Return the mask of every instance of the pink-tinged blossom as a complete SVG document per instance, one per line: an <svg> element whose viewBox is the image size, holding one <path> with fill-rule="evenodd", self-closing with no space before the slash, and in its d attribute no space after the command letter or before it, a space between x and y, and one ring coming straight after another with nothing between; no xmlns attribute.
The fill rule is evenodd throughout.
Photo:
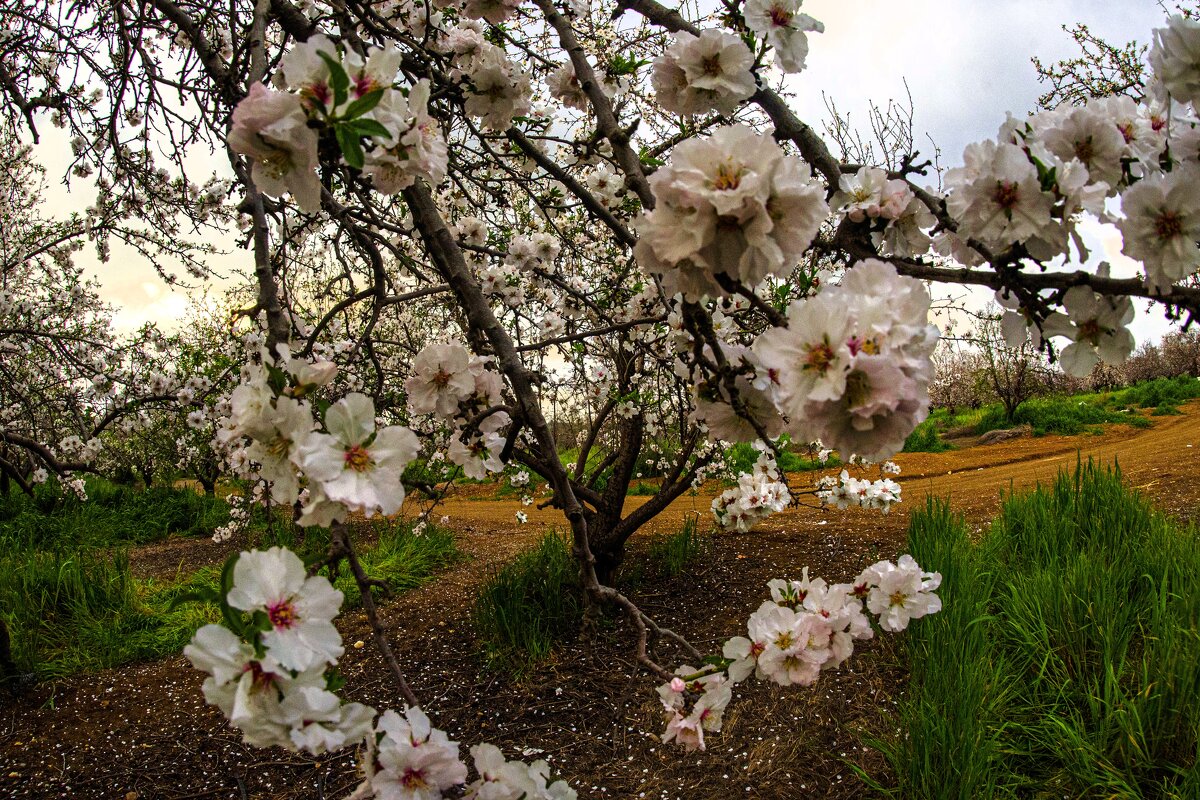
<svg viewBox="0 0 1200 800"><path fill-rule="evenodd" d="M1127 151L1125 138L1110 118L1101 112L1100 107L1090 105L1083 107L1064 107L1043 113L1034 118L1034 133L1042 145L1064 163L1076 159L1086 167L1090 182L1103 182L1115 190L1122 177L1122 159Z"/></svg>
<svg viewBox="0 0 1200 800"><path fill-rule="evenodd" d="M248 95L234 109L228 143L234 151L247 156L252 162L252 177L257 187L268 195L279 198L290 191L302 211L313 214L321 208L321 186L317 171L317 133L310 128L299 97L290 93L274 91L256 83L251 85Z"/></svg>
<svg viewBox="0 0 1200 800"><path fill-rule="evenodd" d="M785 73L797 73L804 69L809 48L807 32L824 32L824 25L812 17L798 11L804 0L749 0L742 8L747 28L764 38L775 50L775 63Z"/></svg>
<svg viewBox="0 0 1200 800"><path fill-rule="evenodd" d="M376 120L385 126L392 135L390 139L376 142L376 146L367 155L363 172L371 179L376 190L384 194L395 194L410 186L419 178L432 185L438 185L445 177L448 160L448 147L437 121L428 114L430 83L423 78L412 87L407 97L395 90L386 91L380 103L372 112Z"/></svg>
<svg viewBox="0 0 1200 800"><path fill-rule="evenodd" d="M1116 223L1123 236L1123 253L1141 262L1146 272L1146 282L1151 288L1163 290L1195 272L1200 263L1200 248L1196 245L1200 237L1200 169L1192 165L1178 167L1170 173L1153 175L1140 181L1125 191L1122 196L1123 219Z"/></svg>
<svg viewBox="0 0 1200 800"><path fill-rule="evenodd" d="M722 275L751 287L770 275L785 276L795 267L828 212L821 189L804 163L784 153L772 139L740 124L719 129L709 138L688 141L676 147L670 164L651 175L650 183L656 199L655 209L639 218L636 226L641 238L634 252L644 269L661 276L667 294L682 293L688 299L724 294L715 277Z"/></svg>
<svg viewBox="0 0 1200 800"><path fill-rule="evenodd" d="M1166 28L1153 30L1154 41L1149 54L1149 61L1155 77L1178 102L1191 102L1196 107L1200 101L1200 21L1180 15L1168 17Z"/></svg>
<svg viewBox="0 0 1200 800"><path fill-rule="evenodd" d="M471 19L482 19L493 25L499 25L511 16L520 5L520 0L466 0L463 13L467 17Z"/></svg>
<svg viewBox="0 0 1200 800"><path fill-rule="evenodd" d="M968 145L964 153L964 166L949 170L946 177L946 184L950 192L947 198L947 210L959 223L958 234L973 237L996 249L1004 249L1032 238L1049 235L1047 229L1060 224L1050 216L1055 197L1042 189L1036 169L1020 146L1004 143L988 141Z"/></svg>
<svg viewBox="0 0 1200 800"><path fill-rule="evenodd" d="M768 330L755 344L755 354L776 379L776 402L789 421L788 430L807 441L818 439L846 456L855 453L876 461L898 451L909 433L928 413L928 384L932 374L931 354L938 338L937 329L927 324L930 297L921 282L898 275L892 265L869 259L848 270L841 285L826 289L816 297L794 302L788 311L788 327Z"/></svg>
<svg viewBox="0 0 1200 800"><path fill-rule="evenodd" d="M730 116L742 102L755 94L756 84L751 68L755 59L739 36L723 31L708 28L698 37L685 31L675 32L675 42L655 61L651 80L659 103L665 110L682 115L693 115L715 110Z"/></svg>
<svg viewBox="0 0 1200 800"><path fill-rule="evenodd" d="M475 388L475 380L470 371L470 354L462 345L454 343L428 345L420 351L413 363L412 376L404 382L410 411L415 414L432 413L443 419L451 418L458 412L459 404L470 396Z"/></svg>
<svg viewBox="0 0 1200 800"><path fill-rule="evenodd" d="M485 42L482 51L472 59L464 72L469 81L464 108L467 114L479 118L485 126L494 130L503 130L510 126L514 117L528 114L530 110L530 84L528 76L520 67L509 60L503 49Z"/></svg>
<svg viewBox="0 0 1200 800"><path fill-rule="evenodd" d="M1060 357L1061 367L1069 374L1079 377L1087 376L1097 363L1120 364L1128 358L1135 346L1135 340L1128 327L1134 316L1133 302L1129 297L1109 297L1096 293L1088 286L1075 286L1066 292L1062 303L1067 310L1068 324L1057 326L1052 332L1072 338L1072 343L1063 348Z"/></svg>
<svg viewBox="0 0 1200 800"><path fill-rule="evenodd" d="M467 800L576 800L576 792L564 781L549 782L549 766L545 760L538 760L530 764L506 760L499 748L491 744L485 743L471 747L471 752L478 779L467 786L464 796Z"/></svg>
<svg viewBox="0 0 1200 800"><path fill-rule="evenodd" d="M389 516L399 510L404 498L404 490L401 478L404 469L420 450L420 445L413 431L401 426L389 426L376 431L374 404L368 396L353 392L326 410L325 421L329 434L311 433L297 449L297 460L309 480L318 484L327 499L344 504L350 511L359 511L369 517L378 512Z"/></svg>
<svg viewBox="0 0 1200 800"><path fill-rule="evenodd" d="M432 727L427 716L418 707L408 707L403 716L392 710L385 711L377 723L377 732L382 735L376 755L376 770L369 780L376 797L382 800L441 800L443 792L466 782L467 768L458 755L459 745L449 739L445 732Z"/></svg>
<svg viewBox="0 0 1200 800"><path fill-rule="evenodd" d="M231 607L252 613L263 612L272 627L261 635L269 656L284 667L300 671L334 662L343 654L340 636L332 623L341 606L343 594L332 587L327 578L320 576L307 576L302 560L289 550L276 546L266 551L241 552L234 568L233 585L226 599Z"/></svg>

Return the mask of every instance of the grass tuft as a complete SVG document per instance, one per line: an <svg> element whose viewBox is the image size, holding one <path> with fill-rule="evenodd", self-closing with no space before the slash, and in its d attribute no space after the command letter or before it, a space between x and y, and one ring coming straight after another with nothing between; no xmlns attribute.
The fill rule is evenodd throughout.
<svg viewBox="0 0 1200 800"><path fill-rule="evenodd" d="M569 539L552 530L544 536L537 546L491 574L482 587L472 613L472 621L485 663L492 669L523 675L548 657L555 642L578 630L583 611L577 564L571 554Z"/></svg>
<svg viewBox="0 0 1200 800"><path fill-rule="evenodd" d="M667 577L672 578L680 574L690 565L710 552L712 543L709 536L698 531L698 516L688 516L680 530L673 534L656 536L650 543L648 550L649 561Z"/></svg>

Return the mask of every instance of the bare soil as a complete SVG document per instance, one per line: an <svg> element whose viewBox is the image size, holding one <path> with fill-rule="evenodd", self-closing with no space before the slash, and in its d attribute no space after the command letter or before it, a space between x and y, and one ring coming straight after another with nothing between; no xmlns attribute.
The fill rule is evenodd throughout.
<svg viewBox="0 0 1200 800"><path fill-rule="evenodd" d="M465 745L487 740L500 745L509 757L544 758L586 798L856 798L869 794L851 764L887 782L883 757L861 744L863 731L888 732L887 711L904 678L893 641L867 641L843 669L827 674L812 689L784 689L751 681L739 686L721 734L710 737L708 751L689 755L657 741L662 725L653 679L637 669L632 657L632 631L616 619L589 641L566 642L552 660L521 681L481 669L469 622L470 606L483 576L563 522L560 513L510 500L471 499L491 492L478 486L438 509L450 517L460 548L471 557L426 586L385 602L383 616L416 692L436 723ZM702 650L716 651L766 596L767 579L798 575L803 567L830 580L845 580L873 561L900 553L910 510L923 505L925 496L943 497L980 527L996 512L1001 493L1047 481L1082 457L1118 462L1128 482L1151 496L1166 512L1189 521L1197 516L1196 476L1200 475L1200 403L1191 403L1180 417L1156 417L1150 430L1110 425L1100 435L1028 437L936 454L900 454L905 500L891 515L801 507L776 516L751 533L715 535L710 556L691 573L670 580L647 571L627 592L658 621L686 634ZM285 752L247 748L200 695L201 676L180 657L38 685L0 708L0 796L19 798L338 798L357 782L350 754L312 760ZM344 658L348 698L384 707L401 705L358 611L346 613L339 622L347 643L369 642ZM132 555L138 574L167 575L222 561L230 546L194 540L153 544ZM689 513L706 518L710 499L723 488L715 484L677 502L633 539L630 561L637 564L651 533L676 531ZM530 515L528 525L516 523L518 509ZM792 486L804 487L810 476L800 475Z"/></svg>

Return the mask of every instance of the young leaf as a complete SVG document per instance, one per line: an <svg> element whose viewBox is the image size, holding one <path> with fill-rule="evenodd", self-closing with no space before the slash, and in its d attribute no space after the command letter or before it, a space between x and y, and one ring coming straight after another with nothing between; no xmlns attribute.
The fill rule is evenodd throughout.
<svg viewBox="0 0 1200 800"><path fill-rule="evenodd" d="M330 72L330 86L334 92L334 108L340 107L348 99L348 90L350 82L349 77L340 63L326 52L318 50L317 54L326 64Z"/></svg>
<svg viewBox="0 0 1200 800"><path fill-rule="evenodd" d="M342 116L343 120L352 120L362 116L376 107L381 100L384 92L384 88L377 88L367 93L361 97L353 101L346 109Z"/></svg>
<svg viewBox="0 0 1200 800"><path fill-rule="evenodd" d="M365 162L365 157L360 142L358 134L346 125L338 125L335 129L335 135L344 158L347 164L352 167L361 170Z"/></svg>
<svg viewBox="0 0 1200 800"><path fill-rule="evenodd" d="M357 119L345 124L344 126L362 136L369 136L381 138L391 138L392 134L387 128L377 121L372 119Z"/></svg>

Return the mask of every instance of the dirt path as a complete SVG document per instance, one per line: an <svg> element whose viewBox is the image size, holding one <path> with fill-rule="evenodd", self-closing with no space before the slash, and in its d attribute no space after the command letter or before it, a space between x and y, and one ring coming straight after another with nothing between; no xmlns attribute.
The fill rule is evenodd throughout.
<svg viewBox="0 0 1200 800"><path fill-rule="evenodd" d="M858 747L858 730L875 716L903 679L877 651L888 643L872 641L844 668L822 678L821 691L799 692L758 685L744 690L726 717L725 730L705 754L686 757L657 743L662 724L650 681L630 659L630 633L620 621L589 648L567 643L553 660L520 683L480 669L468 615L479 584L491 569L531 546L544 530L563 524L559 511L522 506L518 500L478 500L463 496L441 506L469 557L427 586L392 599L384 606L383 618L418 694L454 740L497 742L510 756L545 757L579 790L579 797L713 798L745 797L766 800L804 795L839 800L868 795L841 758L847 758L877 776L884 767L878 755ZM1110 425L1101 436L1027 438L940 454L900 454L905 501L891 513L800 508L777 515L750 533L715 536L710 555L686 575L670 580L652 577L627 589L648 613L710 650L734 633L762 599L766 579L798 574L802 565L831 580L845 579L876 558L893 556L901 546L909 514L928 495L945 498L979 525L994 515L1002 491L1048 481L1080 457L1119 462L1128 480L1177 517L1196 518L1200 464L1200 401L1184 406L1185 416L1155 418L1150 430ZM199 694L201 676L180 657L39 685L26 696L0 710L0 796L35 798L306 798L343 796L356 782L349 754L310 760L283 752L248 748ZM399 702L370 644L349 650L342 663L350 699L388 708ZM155 573L222 561L226 550L201 542L173 542L133 554ZM674 504L646 530L674 532L691 512L707 521L710 499L723 488L714 483ZM360 612L347 612L338 623L348 644L368 637ZM795 476L794 487L808 486L812 474ZM529 525L515 522L519 509L529 514Z"/></svg>
<svg viewBox="0 0 1200 800"><path fill-rule="evenodd" d="M1200 475L1200 400L1184 405L1182 416L1153 417L1153 426L1145 430L1123 425L1107 426L1100 435L1026 437L993 444L937 453L901 453L893 459L902 468L903 503L892 513L886 528L906 525L910 510L921 506L926 496L944 498L975 522L988 520L999 505L1001 492L1051 481L1060 470L1072 468L1077 458L1094 458L1104 463L1118 462L1129 483L1149 494L1162 509L1181 518L1193 519L1197 508L1195 481ZM499 533L564 526L560 511L523 505L517 500L454 498L439 506L439 511L449 516L454 526ZM711 501L724 487L711 481L695 496L680 498L643 530L650 532L677 531L686 515L698 513L706 522ZM801 507L770 518L763 526L789 528L822 520L832 524L844 515L855 520L857 514ZM799 490L811 485L813 473L791 475L792 486ZM645 497L627 498L627 511L647 501ZM527 526L518 525L514 515L522 510L530 517Z"/></svg>

